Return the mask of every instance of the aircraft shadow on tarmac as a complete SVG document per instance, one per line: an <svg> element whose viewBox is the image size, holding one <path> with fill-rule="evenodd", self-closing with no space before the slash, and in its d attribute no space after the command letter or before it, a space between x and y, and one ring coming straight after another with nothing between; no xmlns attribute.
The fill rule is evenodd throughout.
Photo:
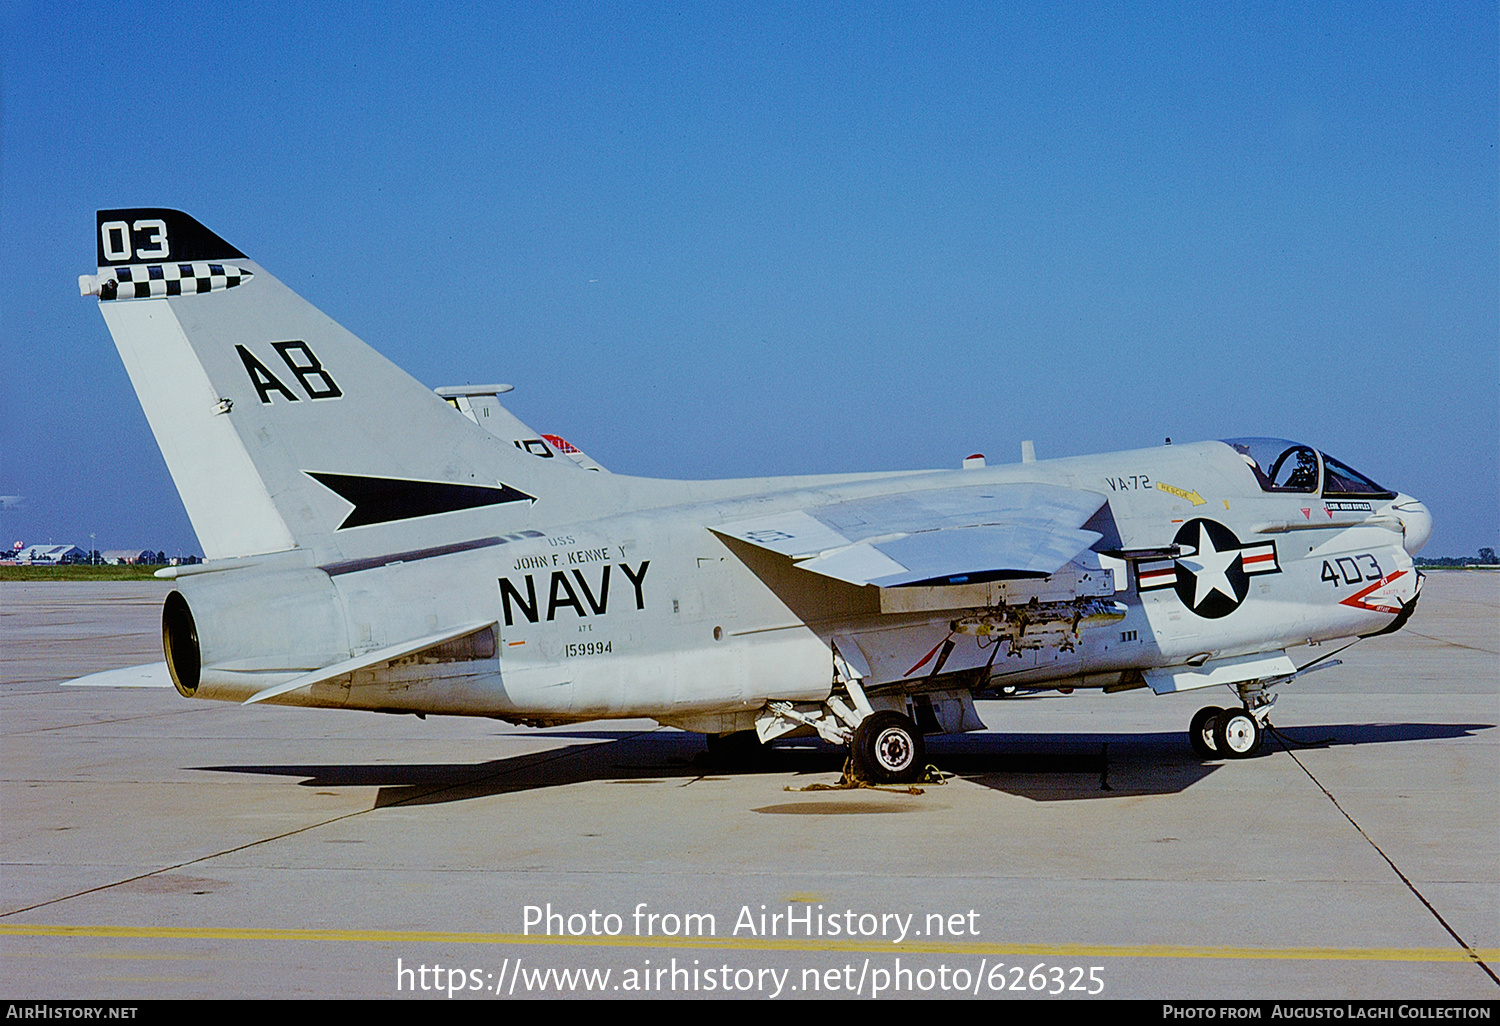
<svg viewBox="0 0 1500 1026"><path fill-rule="evenodd" d="M689 785L698 781L750 775L795 776L799 783L835 783L844 761L844 750L813 739L779 743L750 759L727 763L706 753L701 736L679 732L586 730L536 735L585 743L474 764L307 764L204 766L198 770L301 778L300 787L378 787L375 807L445 803L587 782ZM1037 802L1178 793L1220 769L1224 763L1196 758L1179 732L1108 734L989 734L933 737L929 742L926 760L946 774ZM1495 724L1386 723L1317 725L1277 730L1253 759L1299 750L1471 737Z"/></svg>

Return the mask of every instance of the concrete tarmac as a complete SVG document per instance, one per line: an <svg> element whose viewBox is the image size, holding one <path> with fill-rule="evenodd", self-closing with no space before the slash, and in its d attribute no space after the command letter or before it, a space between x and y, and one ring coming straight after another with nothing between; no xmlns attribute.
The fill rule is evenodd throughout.
<svg viewBox="0 0 1500 1026"><path fill-rule="evenodd" d="M798 789L837 781L843 753L812 742L779 748L753 767L721 766L705 758L701 737L630 720L537 731L492 721L231 705L182 699L173 690L59 687L83 673L158 660L162 584L0 583L0 996L17 999L259 997L822 996L1437 999L1500 998L1500 574L1431 572L1417 614L1403 631L1349 648L1339 665L1284 686L1272 720L1280 731L1253 760L1201 762L1186 745L1185 728L1195 709L1231 695L1050 694L979 704L990 732L929 740L929 760L955 776L918 794Z"/></svg>

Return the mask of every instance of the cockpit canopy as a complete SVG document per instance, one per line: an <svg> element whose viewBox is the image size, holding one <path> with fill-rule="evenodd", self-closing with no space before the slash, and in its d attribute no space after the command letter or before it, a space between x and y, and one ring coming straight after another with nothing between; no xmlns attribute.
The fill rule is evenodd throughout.
<svg viewBox="0 0 1500 1026"><path fill-rule="evenodd" d="M1320 493L1324 496L1352 496L1387 499L1396 498L1394 493L1342 463L1306 445L1283 439L1267 438L1237 438L1222 440L1240 454L1254 474L1263 491L1281 493Z"/></svg>

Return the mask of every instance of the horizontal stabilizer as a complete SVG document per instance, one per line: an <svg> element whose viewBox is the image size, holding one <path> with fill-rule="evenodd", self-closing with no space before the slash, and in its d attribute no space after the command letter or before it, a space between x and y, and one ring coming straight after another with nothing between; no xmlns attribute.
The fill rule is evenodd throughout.
<svg viewBox="0 0 1500 1026"><path fill-rule="evenodd" d="M499 395L514 390L508 383L491 385L445 386L435 389L436 393L471 421L495 436L536 457L550 459L561 456L584 469L607 474L603 467L565 439L558 435L535 432L499 403Z"/></svg>
<svg viewBox="0 0 1500 1026"><path fill-rule="evenodd" d="M792 558L801 568L852 584L885 587L979 583L1010 578L1050 576L1100 539L1101 535L1081 528L1107 500L1097 493L1036 483L931 490L870 498L753 518L715 527L716 532Z"/></svg>
<svg viewBox="0 0 1500 1026"><path fill-rule="evenodd" d="M99 672L72 680L64 682L62 686L103 687L152 687L173 688L165 661Z"/></svg>
<svg viewBox="0 0 1500 1026"><path fill-rule="evenodd" d="M467 624L436 634L379 649L302 675L256 693L242 704L255 704L301 688L386 662L412 655L422 651L495 626L495 620Z"/></svg>

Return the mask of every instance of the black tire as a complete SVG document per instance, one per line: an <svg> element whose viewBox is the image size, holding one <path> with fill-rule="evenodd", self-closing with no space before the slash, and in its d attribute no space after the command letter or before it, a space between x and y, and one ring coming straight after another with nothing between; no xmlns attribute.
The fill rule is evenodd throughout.
<svg viewBox="0 0 1500 1026"><path fill-rule="evenodd" d="M1258 721L1246 709L1228 710L1216 720L1214 727L1215 743L1223 757L1239 759L1253 756L1260 749L1263 739L1263 732Z"/></svg>
<svg viewBox="0 0 1500 1026"><path fill-rule="evenodd" d="M1223 709L1213 706L1208 706L1198 711L1191 720L1188 733L1191 746L1200 757L1207 759L1222 758L1214 733L1217 720L1223 713Z"/></svg>
<svg viewBox="0 0 1500 1026"><path fill-rule="evenodd" d="M856 772L863 779L873 783L907 783L917 780L925 770L925 743L922 735L913 722L905 716L891 711L878 711L867 717L856 729L851 748Z"/></svg>

